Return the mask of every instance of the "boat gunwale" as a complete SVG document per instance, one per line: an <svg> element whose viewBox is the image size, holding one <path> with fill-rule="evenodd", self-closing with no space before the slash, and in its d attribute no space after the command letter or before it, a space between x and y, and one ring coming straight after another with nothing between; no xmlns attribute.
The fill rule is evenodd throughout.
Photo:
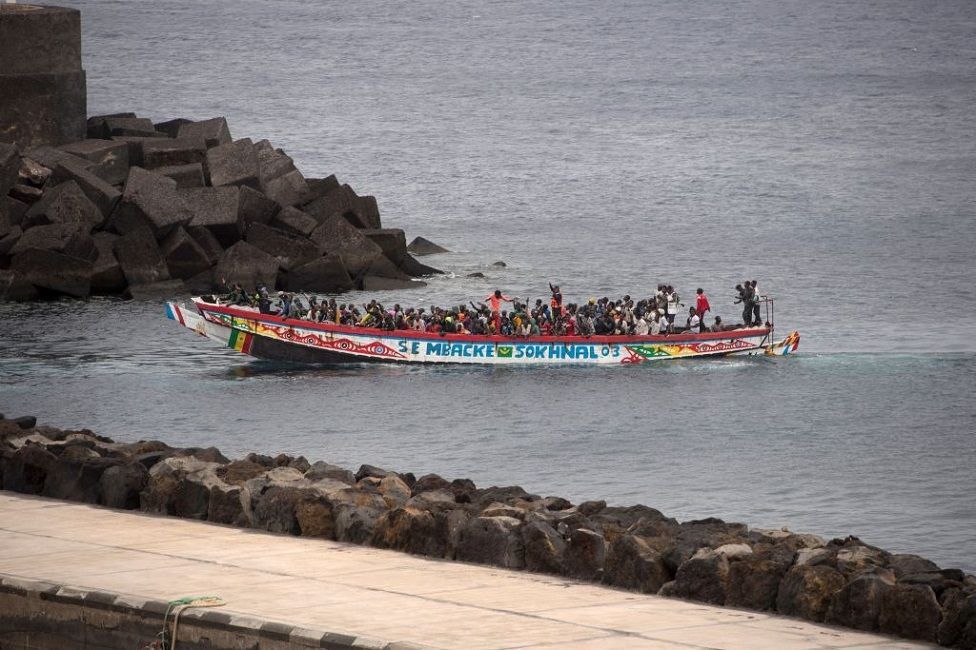
<svg viewBox="0 0 976 650"><path fill-rule="evenodd" d="M209 303L194 299L194 305L201 311L212 311L243 319L269 322L280 325L340 334L425 340L449 341L465 343L485 343L508 344L523 343L571 345L580 344L683 344L696 342L748 338L768 335L773 328L746 328L720 332L710 332L694 334L636 335L550 336L535 336L523 337L499 335L485 335L442 333L411 330L385 330L377 328L351 326L287 318L239 308Z"/></svg>

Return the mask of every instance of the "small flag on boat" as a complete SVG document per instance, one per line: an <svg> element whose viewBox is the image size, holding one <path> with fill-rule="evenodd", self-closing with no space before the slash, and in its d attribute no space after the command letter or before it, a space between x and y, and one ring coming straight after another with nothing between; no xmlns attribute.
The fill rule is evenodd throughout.
<svg viewBox="0 0 976 650"><path fill-rule="evenodd" d="M249 354L252 346L253 339L253 335L236 329L232 329L228 342L228 347L245 354Z"/></svg>

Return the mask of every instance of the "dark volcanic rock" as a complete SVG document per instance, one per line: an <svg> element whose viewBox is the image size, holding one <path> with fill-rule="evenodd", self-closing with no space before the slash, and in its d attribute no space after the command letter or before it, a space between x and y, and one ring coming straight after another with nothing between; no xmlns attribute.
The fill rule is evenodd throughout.
<svg viewBox="0 0 976 650"><path fill-rule="evenodd" d="M144 226L132 230L115 241L114 252L127 282L131 285L151 284L171 279L164 259L151 230Z"/></svg>
<svg viewBox="0 0 976 650"><path fill-rule="evenodd" d="M164 236L180 225L187 225L193 216L177 189L176 181L138 167L131 167L122 198L112 218L112 225L116 231L123 235L144 227L151 229L155 237Z"/></svg>
<svg viewBox="0 0 976 650"><path fill-rule="evenodd" d="M239 190L235 187L206 187L184 190L181 193L192 216L191 226L208 228L223 246L230 246L241 239L242 231L238 213L239 203Z"/></svg>
<svg viewBox="0 0 976 650"><path fill-rule="evenodd" d="M416 260L413 256L408 253L404 257L399 266L401 271L411 277L425 277L433 275L443 274L443 271L424 264ZM469 277L485 277L483 273L475 273L467 275Z"/></svg>
<svg viewBox="0 0 976 650"><path fill-rule="evenodd" d="M188 124L192 122L191 120L184 118L177 118L153 124L157 132L166 135L167 137L174 138L178 137L179 130L184 124Z"/></svg>
<svg viewBox="0 0 976 650"><path fill-rule="evenodd" d="M860 575L849 582L832 596L825 618L826 623L850 627L867 631L878 630L878 620L882 607L882 601L886 593L894 587L894 576L890 571Z"/></svg>
<svg viewBox="0 0 976 650"><path fill-rule="evenodd" d="M131 510L138 509L140 504L140 493L145 487L148 480L148 472L145 466L138 462L114 465L105 469L99 480L99 503L108 507Z"/></svg>
<svg viewBox="0 0 976 650"><path fill-rule="evenodd" d="M203 140L207 149L230 143L232 139L228 125L224 117L218 117L200 121L183 123L179 127L177 138L198 139Z"/></svg>
<svg viewBox="0 0 976 650"><path fill-rule="evenodd" d="M5 196L18 180L18 173L21 166L21 159L15 146L4 142L0 142L0 196Z"/></svg>
<svg viewBox="0 0 976 650"><path fill-rule="evenodd" d="M976 593L967 593L960 590L954 590L944 601L944 610L943 619L938 628L938 641L940 645L961 648L976 648Z"/></svg>
<svg viewBox="0 0 976 650"><path fill-rule="evenodd" d="M603 581L610 585L643 593L658 593L662 586L672 578L660 554L641 538L631 535L623 535L615 540L610 546L606 557Z"/></svg>
<svg viewBox="0 0 976 650"><path fill-rule="evenodd" d="M704 549L678 567L674 580L662 586L660 595L672 596L719 605L725 604L730 566L728 560L724 555L711 550Z"/></svg>
<svg viewBox="0 0 976 650"><path fill-rule="evenodd" d="M438 245L433 242L422 237L415 237L407 247L407 251L415 255L420 256L450 252L449 250Z"/></svg>
<svg viewBox="0 0 976 650"><path fill-rule="evenodd" d="M410 507L397 507L381 515L377 521L373 530L371 544L376 547L403 551L414 554L435 557L444 557L447 550L447 534L446 527L438 522L437 518L430 512Z"/></svg>
<svg viewBox="0 0 976 650"><path fill-rule="evenodd" d="M598 580L602 577L606 555L606 544L604 536L592 530L582 528L577 528L570 533L564 557L564 575L583 580Z"/></svg>
<svg viewBox="0 0 976 650"><path fill-rule="evenodd" d="M175 181L178 189L183 189L200 188L205 186L203 168L200 163L191 163L191 164L160 167L153 170L153 172L171 179Z"/></svg>
<svg viewBox="0 0 976 650"><path fill-rule="evenodd" d="M376 524L380 518L389 508L381 495L354 488L347 488L331 494L329 498L333 506L336 538L340 541L350 542L360 544L370 539L373 535Z"/></svg>
<svg viewBox="0 0 976 650"><path fill-rule="evenodd" d="M726 605L764 611L775 609L780 583L789 567L787 563L752 555L730 563L730 569L726 601Z"/></svg>
<svg viewBox="0 0 976 650"><path fill-rule="evenodd" d="M17 183L13 186L9 192L9 196L28 205L32 205L39 201L44 194L40 188L29 185Z"/></svg>
<svg viewBox="0 0 976 650"><path fill-rule="evenodd" d="M285 281L286 288L290 291L304 291L328 293L340 292L350 290L355 286L340 256L335 254L329 254L306 263L288 272Z"/></svg>
<svg viewBox="0 0 976 650"><path fill-rule="evenodd" d="M457 549L457 559L467 561L515 569L525 567L525 550L520 531L521 521L515 518L503 517L476 517L470 520L461 532Z"/></svg>
<svg viewBox="0 0 976 650"><path fill-rule="evenodd" d="M184 137L173 139L168 138L148 139L142 142L143 166L150 170L157 168L196 163L205 163L207 149L203 139L196 137Z"/></svg>
<svg viewBox="0 0 976 650"><path fill-rule="evenodd" d="M90 292L93 265L91 261L77 258L50 250L28 249L12 257L11 269L21 280L39 288L79 298L87 297Z"/></svg>
<svg viewBox="0 0 976 650"><path fill-rule="evenodd" d="M938 640L939 625L943 617L943 612L932 589L923 585L908 585L896 584L885 590L881 598L880 610L877 621L877 628L881 633L934 642Z"/></svg>
<svg viewBox="0 0 976 650"><path fill-rule="evenodd" d="M38 295L37 289L18 274L8 270L0 270L0 301L27 301L36 299Z"/></svg>
<svg viewBox="0 0 976 650"><path fill-rule="evenodd" d="M315 219L298 209L293 207L285 207L278 212L271 224L273 226L277 228L295 233L304 237L308 237L320 225Z"/></svg>
<svg viewBox="0 0 976 650"><path fill-rule="evenodd" d="M89 171L110 184L115 185L122 184L126 179L130 165L128 145L123 142L95 139L86 139L61 146L62 150L90 162Z"/></svg>
<svg viewBox="0 0 976 650"><path fill-rule="evenodd" d="M780 613L791 616L796 616L816 622L822 622L826 615L832 597L845 586L845 580L842 574L832 567L822 565L814 566L805 565L794 567L787 572L780 584L778 592L776 609Z"/></svg>
<svg viewBox="0 0 976 650"><path fill-rule="evenodd" d="M314 243L296 234L287 232L274 227L254 222L248 229L245 240L250 244L270 255L274 255L281 267L286 270L295 269L321 256L321 251Z"/></svg>
<svg viewBox="0 0 976 650"><path fill-rule="evenodd" d="M909 554L896 554L891 556L888 565L892 570L897 578L901 578L906 575L930 572L936 572L940 570L938 566L933 562L917 555Z"/></svg>
<svg viewBox="0 0 976 650"><path fill-rule="evenodd" d="M171 279L148 284L131 285L127 288L125 293L134 300L153 301L170 298L187 292L186 287L181 280Z"/></svg>
<svg viewBox="0 0 976 650"><path fill-rule="evenodd" d="M246 288L253 288L264 285L270 289L275 287L279 264L277 259L252 245L242 241L235 244L223 253L214 271L214 279L223 284L239 283Z"/></svg>
<svg viewBox="0 0 976 650"><path fill-rule="evenodd" d="M555 574L562 574L564 570L564 558L567 545L562 536L549 524L541 521L533 521L524 525L521 531L524 548L525 568L531 571Z"/></svg>
<svg viewBox="0 0 976 650"><path fill-rule="evenodd" d="M145 163L144 148L145 143L158 140L158 137L124 136L112 136L112 141L126 144L128 155L128 162L129 166L137 166L144 167Z"/></svg>
<svg viewBox="0 0 976 650"><path fill-rule="evenodd" d="M164 257L171 277L186 280L209 269L211 265L211 260L205 250L180 226L161 243L161 252Z"/></svg>
<svg viewBox="0 0 976 650"><path fill-rule="evenodd" d="M302 199L301 204L307 204L332 192L340 186L334 174L322 179L314 178L307 178L306 181L308 188L308 192Z"/></svg>
<svg viewBox="0 0 976 650"><path fill-rule="evenodd" d="M27 229L37 225L46 225L59 223L76 225L82 227L87 231L98 226L104 221L104 217L98 208L82 191L79 185L75 181L71 180L47 190L39 201L30 207L25 214L21 223L23 228Z"/></svg>
<svg viewBox="0 0 976 650"><path fill-rule="evenodd" d="M258 156L250 139L243 139L217 146L208 150L206 156L207 165L211 186L238 186L245 185L257 190L261 190L261 180Z"/></svg>

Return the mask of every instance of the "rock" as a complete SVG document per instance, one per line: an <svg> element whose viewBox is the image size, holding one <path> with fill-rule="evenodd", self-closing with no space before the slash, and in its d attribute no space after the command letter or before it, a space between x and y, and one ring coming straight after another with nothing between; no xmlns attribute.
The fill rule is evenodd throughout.
<svg viewBox="0 0 976 650"><path fill-rule="evenodd" d="M127 179L129 164L129 149L126 143L117 141L96 139L87 139L60 146L62 150L90 162L89 171L108 183L112 185L120 185Z"/></svg>
<svg viewBox="0 0 976 650"><path fill-rule="evenodd" d="M428 474L421 477L417 480L412 488L412 494L416 495L424 492L436 490L446 490L451 483L436 474Z"/></svg>
<svg viewBox="0 0 976 650"><path fill-rule="evenodd" d="M794 562L794 566L802 566L807 565L814 566L822 564L832 564L836 554L825 548L805 548L797 551Z"/></svg>
<svg viewBox="0 0 976 650"><path fill-rule="evenodd" d="M507 264L503 261L496 261L491 264L492 269L493 268L506 268Z"/></svg>
<svg viewBox="0 0 976 650"><path fill-rule="evenodd" d="M9 190L9 196L28 205L32 205L37 202L42 198L43 194L41 189L33 186L17 183Z"/></svg>
<svg viewBox="0 0 976 650"><path fill-rule="evenodd" d="M216 474L221 480L230 485L236 485L241 486L247 481L257 477L265 473L267 467L254 461L246 460L236 460L215 469Z"/></svg>
<svg viewBox="0 0 976 650"><path fill-rule="evenodd" d="M584 516L589 517L597 514L603 511L607 508L607 503L603 500L599 500L597 501L584 501L577 506L577 510Z"/></svg>
<svg viewBox="0 0 976 650"><path fill-rule="evenodd" d="M207 168L209 172L210 184L215 187L222 186L248 186L259 192L261 188L261 177L258 156L250 139L241 139L208 149L206 156Z"/></svg>
<svg viewBox="0 0 976 650"><path fill-rule="evenodd" d="M275 149L268 140L262 140L254 144L253 150L258 160L261 179L266 183L296 170L293 160L280 149Z"/></svg>
<svg viewBox="0 0 976 650"><path fill-rule="evenodd" d="M422 256L450 252L449 250L429 240L422 237L415 237L407 247L407 251L418 256Z"/></svg>
<svg viewBox="0 0 976 650"><path fill-rule="evenodd" d="M264 285L271 289L275 286L279 264L277 259L248 243L242 241L235 244L224 252L217 263L214 272L214 278L224 284L240 283L244 287L251 288Z"/></svg>
<svg viewBox="0 0 976 650"><path fill-rule="evenodd" d="M285 281L285 288L290 291L303 291L327 293L336 293L352 289L354 284L340 256L334 253L310 261L288 272Z"/></svg>
<svg viewBox="0 0 976 650"><path fill-rule="evenodd" d="M679 566L674 580L662 586L659 594L720 605L725 603L728 585L728 580L730 568L728 558L710 549L704 549Z"/></svg>
<svg viewBox="0 0 976 650"><path fill-rule="evenodd" d="M86 167L74 161L66 160L57 164L48 183L56 185L73 179L85 194L99 209L104 217L108 218L113 212L122 195L115 187L94 174Z"/></svg>
<svg viewBox="0 0 976 650"><path fill-rule="evenodd" d="M486 277L484 273L478 272L474 272L476 273L471 273L466 275L465 277L470 278L484 278Z"/></svg>
<svg viewBox="0 0 976 650"><path fill-rule="evenodd" d="M46 145L42 145L28 150L24 153L18 173L19 181L36 187L43 187L58 164L67 161L85 169L89 168L92 163L84 159L66 152L58 148Z"/></svg>
<svg viewBox="0 0 976 650"><path fill-rule="evenodd" d="M206 251L181 227L177 227L162 243L160 250L165 259L170 276L179 279L187 279L210 269L211 261Z"/></svg>
<svg viewBox="0 0 976 650"><path fill-rule="evenodd" d="M383 496L389 508L393 508L403 506L411 497L411 490L403 480L395 474L391 473L381 479L379 486L379 493Z"/></svg>
<svg viewBox="0 0 976 650"><path fill-rule="evenodd" d="M195 122L187 122L180 125L177 134L177 138L196 139L202 139L208 149L232 142L231 136L225 117L217 117Z"/></svg>
<svg viewBox="0 0 976 650"><path fill-rule="evenodd" d="M878 630L878 620L884 595L894 587L894 576L890 571L876 574L863 574L853 579L832 596L824 622L868 631Z"/></svg>
<svg viewBox="0 0 976 650"><path fill-rule="evenodd" d="M444 557L447 550L446 527L440 524L435 516L429 512L410 507L396 507L379 517L374 528L370 543L377 548L391 549L431 557Z"/></svg>
<svg viewBox="0 0 976 650"><path fill-rule="evenodd" d="M326 499L319 496L308 495L297 503L295 507L295 518L298 523L301 536L328 539L336 539L335 522L332 504Z"/></svg>
<svg viewBox="0 0 976 650"><path fill-rule="evenodd" d="M18 181L21 164L21 158L16 147L10 143L0 142L0 196L5 196L9 191Z"/></svg>
<svg viewBox="0 0 976 650"><path fill-rule="evenodd" d="M92 262L49 250L27 249L13 256L11 269L21 280L38 288L80 298L87 297L90 293L93 270Z"/></svg>
<svg viewBox="0 0 976 650"><path fill-rule="evenodd" d="M306 181L308 187L308 191L299 204L305 205L332 192L340 187L335 175L330 175L329 177L321 179L313 178L307 178Z"/></svg>
<svg viewBox="0 0 976 650"><path fill-rule="evenodd" d="M653 522L657 535L666 531L674 537L674 546L664 553L665 560L673 570L690 557L703 547L714 548L731 543L737 543L747 539L748 529L744 524L734 523L726 523L719 519L710 518L703 520L683 522L677 527L659 512L650 508L649 513L642 517Z"/></svg>
<svg viewBox="0 0 976 650"><path fill-rule="evenodd" d="M330 479L340 481L352 486L356 481L354 475L347 469L334 465L320 461L310 465L310 468L304 473L304 477L311 481L317 481L323 479Z"/></svg>
<svg viewBox="0 0 976 650"><path fill-rule="evenodd" d="M227 247L239 241L242 236L242 230L239 218L239 190L235 187L204 187L180 191L192 216L190 225L196 227L205 227L209 229L223 246Z"/></svg>
<svg viewBox="0 0 976 650"><path fill-rule="evenodd" d="M374 466L366 464L362 464L355 474L355 480L358 482L365 478L370 477L381 479L392 473L387 470Z"/></svg>
<svg viewBox="0 0 976 650"><path fill-rule="evenodd" d="M192 164L158 167L153 172L166 177L175 181L177 189L182 189L201 188L205 186L203 167L200 163L190 163Z"/></svg>
<svg viewBox="0 0 976 650"><path fill-rule="evenodd" d="M443 274L443 271L421 263L409 254L405 254L399 265L401 271L411 277L425 277L433 275ZM485 277L484 274L469 274L468 277Z"/></svg>
<svg viewBox="0 0 976 650"><path fill-rule="evenodd" d="M360 232L374 243L378 245L385 257L398 267L407 255L405 235L403 229L365 229Z"/></svg>
<svg viewBox="0 0 976 650"><path fill-rule="evenodd" d="M8 456L3 457L3 470L0 474L4 490L27 494L41 494L49 472L56 462L56 457L48 451L37 445L28 444L21 447Z"/></svg>
<svg viewBox="0 0 976 650"><path fill-rule="evenodd" d="M525 567L528 571L547 573L559 575L564 571L564 557L567 545L562 536L549 524L539 521L534 521L524 525L521 530L524 549Z"/></svg>
<svg viewBox="0 0 976 650"><path fill-rule="evenodd" d="M186 287L181 280L173 279L148 284L132 285L126 288L125 295L134 300L141 301L155 301L169 299L179 295L188 293Z"/></svg>
<svg viewBox="0 0 976 650"><path fill-rule="evenodd" d="M146 142L156 141L158 136L153 137L131 136L112 136L111 141L116 142L123 143L127 146L129 166L136 166L145 167L145 162L144 147Z"/></svg>
<svg viewBox="0 0 976 650"><path fill-rule="evenodd" d="M73 459L70 454L65 453L53 463L49 469L41 494L45 497L85 503L99 503L100 484L103 473L109 468L124 463L119 459L99 457L88 449L86 453L80 453Z"/></svg>
<svg viewBox="0 0 976 650"><path fill-rule="evenodd" d="M940 645L959 648L976 648L976 593L967 593L956 589L945 601L943 618L938 629L938 641Z"/></svg>
<svg viewBox="0 0 976 650"><path fill-rule="evenodd" d="M906 585L898 584L885 589L882 595L877 628L881 633L932 642L936 642L943 613L932 589L923 585ZM976 642L976 634L972 640Z"/></svg>
<svg viewBox="0 0 976 650"><path fill-rule="evenodd" d="M436 513L441 513L450 511L459 507L452 492L443 490L428 490L414 496L407 502L407 506Z"/></svg>
<svg viewBox="0 0 976 650"><path fill-rule="evenodd" d="M392 291L407 290L426 287L426 283L420 281L410 280L405 280L367 275L362 277L359 284L361 289L365 291Z"/></svg>
<svg viewBox="0 0 976 650"><path fill-rule="evenodd" d="M606 554L606 545L603 535L592 530L581 528L572 531L569 536L564 558L564 575L582 580L598 580L602 578Z"/></svg>
<svg viewBox="0 0 976 650"><path fill-rule="evenodd" d="M24 216L28 210L29 206L8 196L6 197L0 197L0 214L5 214L11 226L20 226Z"/></svg>
<svg viewBox="0 0 976 650"><path fill-rule="evenodd" d="M103 472L99 480L99 503L107 507L131 510L139 509L140 503L140 494L148 482L148 472L145 466L139 462L120 464L109 467Z"/></svg>
<svg viewBox="0 0 976 650"><path fill-rule="evenodd" d="M285 207L278 212L271 224L273 226L283 230L292 232L303 237L308 237L319 225L317 221L310 216L298 209L293 207Z"/></svg>
<svg viewBox="0 0 976 650"><path fill-rule="evenodd" d="M153 124L156 132L164 134L171 138L178 138L179 130L184 124L189 124L193 121L185 118L177 118Z"/></svg>
<svg viewBox="0 0 976 650"><path fill-rule="evenodd" d="M89 227L71 223L57 223L47 225L35 226L25 231L10 249L8 254L15 256L25 251L32 250L43 250L61 253L88 261L93 261L97 256L97 250L93 239L88 233Z"/></svg>
<svg viewBox="0 0 976 650"><path fill-rule="evenodd" d="M727 544L717 547L714 551L725 556L731 560L741 559L749 556L753 554L753 550L748 544L740 543L733 544Z"/></svg>
<svg viewBox="0 0 976 650"><path fill-rule="evenodd" d="M660 554L643 539L632 535L622 535L611 544L606 556L603 581L613 586L638 592L655 594L672 578Z"/></svg>
<svg viewBox="0 0 976 650"><path fill-rule="evenodd" d="M523 568L525 564L525 550L520 531L521 522L517 519L509 517L475 517L469 521L461 531L456 553L459 560L516 569Z"/></svg>
<svg viewBox="0 0 976 650"><path fill-rule="evenodd" d="M89 117L86 122L87 138L103 138L109 136L109 130L106 123L108 118L137 118L136 114L129 112L118 113L94 116Z"/></svg>
<svg viewBox="0 0 976 650"><path fill-rule="evenodd" d="M520 520L524 520L526 511L513 506L500 503L493 503L482 510L478 515L485 517L512 517Z"/></svg>
<svg viewBox="0 0 976 650"><path fill-rule="evenodd" d="M211 486L222 483L215 473L216 463L208 462L187 456L181 457L171 456L154 464L149 471L149 477L145 488L140 495L140 506L143 511L195 519L205 519L209 511Z"/></svg>
<svg viewBox="0 0 976 650"><path fill-rule="evenodd" d="M822 565L814 566L806 565L791 568L786 574L781 582L777 596L776 609L779 613L790 616L796 616L815 622L822 622L826 615L831 599L846 583L842 574L832 567Z"/></svg>
<svg viewBox="0 0 976 650"><path fill-rule="evenodd" d="M112 218L112 226L120 234L124 235L144 227L149 228L155 237L163 237L180 225L187 225L194 216L177 189L176 181L138 167L131 167L122 197Z"/></svg>
<svg viewBox="0 0 976 650"><path fill-rule="evenodd" d="M259 191L245 185L240 187L239 210L239 217L242 229L246 232L250 225L254 223L268 224L274 217L280 208L278 204Z"/></svg>
<svg viewBox="0 0 976 650"><path fill-rule="evenodd" d="M35 416L21 416L9 420L21 430L27 430L32 429L36 426L37 420Z"/></svg>
<svg viewBox="0 0 976 650"><path fill-rule="evenodd" d="M354 488L346 488L330 495L335 515L336 538L340 541L362 544L372 537L376 523L387 510L386 504L382 496Z"/></svg>
<svg viewBox="0 0 976 650"><path fill-rule="evenodd" d="M212 265L220 258L224 251L223 247L211 231L204 227L187 226L186 232L194 239L207 256L208 262Z"/></svg>
<svg viewBox="0 0 976 650"><path fill-rule="evenodd" d="M96 294L109 294L121 292L126 286L126 281L121 267L114 253L114 247L118 236L112 233L100 232L93 237L98 254L93 267L93 273L91 279L91 293Z"/></svg>
<svg viewBox="0 0 976 650"><path fill-rule="evenodd" d="M303 177L299 171L295 170L284 175L264 183L264 194L271 199L283 207L293 206L297 204L308 191L308 187Z"/></svg>
<svg viewBox="0 0 976 650"><path fill-rule="evenodd" d="M763 611L774 610L780 583L788 568L789 564L755 556L747 556L738 561L730 562L729 575L725 605Z"/></svg>
<svg viewBox="0 0 976 650"><path fill-rule="evenodd" d="M380 217L375 198L370 196L360 197L347 185L343 185L306 205L306 211L321 222L328 218L335 217L341 217L355 228L374 229L381 228Z"/></svg>
<svg viewBox="0 0 976 650"><path fill-rule="evenodd" d="M845 541L844 545L837 550L836 561L837 569L847 575L852 575L862 573L868 568L883 567L889 562L890 554L881 549L863 544L856 538L848 538L855 540L851 542Z"/></svg>
<svg viewBox="0 0 976 650"><path fill-rule="evenodd" d="M279 265L287 271L296 269L320 257L322 253L316 244L296 234L287 232L261 223L252 223L248 229L246 235L246 242L270 255L274 255Z"/></svg>
<svg viewBox="0 0 976 650"><path fill-rule="evenodd" d="M131 229L114 243L114 252L124 275L129 285L147 285L163 281L169 280L170 276L166 263L151 230L147 226Z"/></svg>
<svg viewBox="0 0 976 650"><path fill-rule="evenodd" d="M103 137L116 136L128 136L155 137L161 135L156 131L152 122L148 118L128 117L106 117L104 120L104 130Z"/></svg>
<svg viewBox="0 0 976 650"><path fill-rule="evenodd" d="M305 495L305 491L299 488L275 486L270 486L255 499L252 496L253 510L253 527L272 532L299 535L301 530L296 517L296 507Z"/></svg>
<svg viewBox="0 0 976 650"><path fill-rule="evenodd" d="M167 138L149 139L143 141L142 146L143 167L150 170L160 167L166 167L196 163L205 164L207 149L203 138L187 137L181 137L174 139Z"/></svg>
<svg viewBox="0 0 976 650"><path fill-rule="evenodd" d="M214 482L210 487L210 489L206 519L211 522L239 526L253 526L249 518L245 506L245 494L240 486L231 486L221 482Z"/></svg>
<svg viewBox="0 0 976 650"><path fill-rule="evenodd" d="M8 270L0 270L0 301L12 301L17 302L34 300L38 298L38 293L37 289L18 274Z"/></svg>
<svg viewBox="0 0 976 650"><path fill-rule="evenodd" d="M941 569L933 562L917 555L907 554L895 554L890 556L888 567L891 568L897 578L901 578L906 575L930 572L937 572Z"/></svg>
<svg viewBox="0 0 976 650"><path fill-rule="evenodd" d="M104 217L98 208L82 191L79 185L75 181L71 180L47 190L41 200L30 207L25 214L21 224L25 230L38 225L63 224L71 224L84 229L86 233L99 225L104 221Z"/></svg>
<svg viewBox="0 0 976 650"><path fill-rule="evenodd" d="M899 584L923 585L927 586L933 590L937 598L941 598L944 592L950 589L963 587L964 574L959 570L951 570L930 571L918 573L903 575L898 579Z"/></svg>

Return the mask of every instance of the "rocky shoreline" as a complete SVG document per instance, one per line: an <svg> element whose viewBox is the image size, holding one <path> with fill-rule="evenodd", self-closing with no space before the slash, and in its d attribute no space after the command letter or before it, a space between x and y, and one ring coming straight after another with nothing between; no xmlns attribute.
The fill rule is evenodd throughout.
<svg viewBox="0 0 976 650"><path fill-rule="evenodd" d="M87 430L69 431L38 425L33 417L10 420L0 418L0 481L4 490L302 536L323 538L433 557L564 576L635 591L785 615L964 648L976 648L976 578L957 569L944 569L918 555L894 554L851 537L829 541L815 535L759 529L715 519L679 522L644 504L618 508L597 500L574 504L560 497L532 495L518 486L479 488L468 479L447 480L431 473L420 478L363 464L356 472L324 462L309 463L304 457L252 455L231 461L214 448L173 448L160 441L118 443Z"/></svg>
<svg viewBox="0 0 976 650"><path fill-rule="evenodd" d="M208 293L237 282L249 290L263 284L269 289L333 293L354 289L387 290L424 286L413 279L441 272L420 262L410 253L403 230L383 227L375 197L359 194L334 176L307 179L284 151L265 140L233 139L225 117L196 121L179 118L157 123L129 112L88 118L86 138L58 146L40 145L21 151L16 145L0 142L0 300L21 301L63 296L118 295L149 298L186 292ZM430 251L431 243L419 238L412 250L418 254Z"/></svg>

